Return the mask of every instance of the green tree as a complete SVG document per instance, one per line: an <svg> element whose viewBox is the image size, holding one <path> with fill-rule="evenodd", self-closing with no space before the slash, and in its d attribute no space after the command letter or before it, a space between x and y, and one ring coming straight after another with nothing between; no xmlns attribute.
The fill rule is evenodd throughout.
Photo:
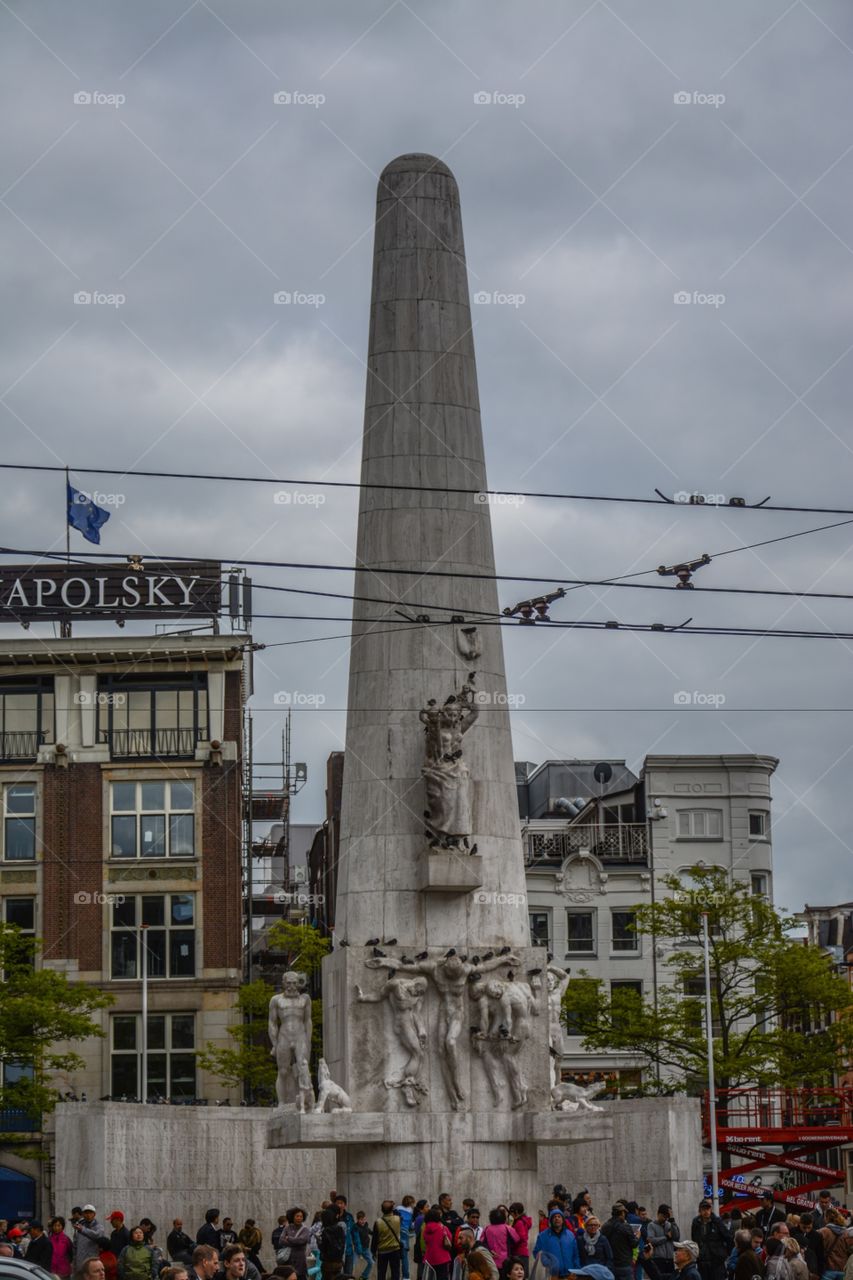
<svg viewBox="0 0 853 1280"><path fill-rule="evenodd" d="M243 1020L228 1029L232 1044L224 1046L207 1045L198 1055L198 1064L230 1087L245 1088L251 1100L260 1105L271 1103L275 1097L276 1065L271 1055L268 1034L268 1006L276 989L261 978L240 987L237 1003ZM270 950L284 953L284 968L294 969L310 977L318 972L324 955L329 951L332 942L310 925L281 921L272 926L267 937ZM312 1050L315 1060L322 1054L322 1001L315 998L312 1002Z"/></svg>
<svg viewBox="0 0 853 1280"><path fill-rule="evenodd" d="M72 1073L85 1065L84 1059L71 1047L74 1043L104 1034L90 1015L112 1003L112 997L89 986L70 981L67 976L51 969L34 967L41 942L23 933L15 926L0 924L0 1059L5 1065L19 1068L0 1077L0 1108L22 1109L36 1121L54 1109L58 1099L54 1075Z"/></svg>
<svg viewBox="0 0 853 1280"><path fill-rule="evenodd" d="M331 950L331 939L323 935L312 925L288 922L281 920L269 929L268 944L271 950L286 954L286 966L308 975L312 976L319 971L323 957Z"/></svg>
<svg viewBox="0 0 853 1280"><path fill-rule="evenodd" d="M242 1017L240 1022L228 1028L232 1043L225 1046L208 1045L198 1053L197 1060L200 1067L214 1075L227 1086L246 1090L249 1097L260 1105L271 1103L275 1096L276 1065L270 1054L270 1046L267 1034L269 1001L275 993L273 986L260 979L242 985L238 994L237 1004Z"/></svg>
<svg viewBox="0 0 853 1280"><path fill-rule="evenodd" d="M720 869L694 868L690 889L677 877L663 878L671 896L636 909L636 930L660 955L658 1001L617 988L610 995L601 982L581 973L583 981L570 983L564 1001L567 1024L584 1037L584 1048L622 1050L645 1056L655 1073L654 1088L700 1089L706 1077L705 990L702 942L704 912L708 916L713 1045L717 1089L722 1090L750 1085L831 1085L833 1072L848 1062L853 1051L853 1009L847 980L835 973L825 952L791 936L795 924L762 896L752 895Z"/></svg>

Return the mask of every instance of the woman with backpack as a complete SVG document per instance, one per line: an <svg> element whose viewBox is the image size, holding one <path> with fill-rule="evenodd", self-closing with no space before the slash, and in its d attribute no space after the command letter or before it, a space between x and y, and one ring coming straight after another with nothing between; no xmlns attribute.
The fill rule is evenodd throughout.
<svg viewBox="0 0 853 1280"><path fill-rule="evenodd" d="M507 1222L507 1213L501 1206L489 1211L489 1224L484 1230L481 1237L481 1242L490 1252L501 1275L505 1273L506 1265L509 1258L514 1255L519 1244L519 1235Z"/></svg>
<svg viewBox="0 0 853 1280"><path fill-rule="evenodd" d="M320 1220L321 1228L318 1245L322 1271L322 1280L334 1280L342 1273L346 1242L346 1229L334 1205L330 1205L322 1211Z"/></svg>
<svg viewBox="0 0 853 1280"><path fill-rule="evenodd" d="M423 1238L423 1259L434 1270L436 1280L448 1280L452 1255L453 1242L450 1231L442 1221L441 1209L435 1204L426 1214L422 1232Z"/></svg>

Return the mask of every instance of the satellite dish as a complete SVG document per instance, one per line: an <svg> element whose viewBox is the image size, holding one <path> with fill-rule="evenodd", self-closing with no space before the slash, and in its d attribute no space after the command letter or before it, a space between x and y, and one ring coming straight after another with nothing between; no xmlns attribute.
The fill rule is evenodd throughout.
<svg viewBox="0 0 853 1280"><path fill-rule="evenodd" d="M607 762L600 762L594 766L593 775L594 779L601 785L608 783L611 779L613 774L612 766Z"/></svg>

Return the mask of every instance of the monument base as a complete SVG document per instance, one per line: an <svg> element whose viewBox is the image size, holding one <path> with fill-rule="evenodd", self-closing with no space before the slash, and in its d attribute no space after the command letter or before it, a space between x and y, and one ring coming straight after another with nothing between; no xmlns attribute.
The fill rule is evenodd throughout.
<svg viewBox="0 0 853 1280"><path fill-rule="evenodd" d="M490 1112L444 1113L337 1112L322 1114L281 1109L273 1112L268 1124L267 1145L271 1148L309 1148L420 1144L441 1146L446 1143L561 1145L612 1140L613 1120L604 1112Z"/></svg>
<svg viewBox="0 0 853 1280"><path fill-rule="evenodd" d="M361 1205L379 1205L384 1198L399 1195L399 1187L428 1188L433 1196L446 1189L458 1195L460 1188L480 1204L492 1205L518 1199L534 1209L541 1199L537 1149L544 1145L572 1146L577 1143L612 1143L614 1123L606 1113L519 1112L401 1113L378 1112L317 1114L278 1110L269 1120L268 1145L272 1148L336 1148L337 1186Z"/></svg>

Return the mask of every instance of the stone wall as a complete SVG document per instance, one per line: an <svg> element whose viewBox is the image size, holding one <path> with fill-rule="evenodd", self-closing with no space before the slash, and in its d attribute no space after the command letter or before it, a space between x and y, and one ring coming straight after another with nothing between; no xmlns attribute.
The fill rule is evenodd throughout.
<svg viewBox="0 0 853 1280"><path fill-rule="evenodd" d="M257 1108L186 1108L113 1103L62 1104L55 1111L55 1203L41 1208L43 1215L92 1200L102 1215L120 1207L131 1221L147 1213L158 1225L162 1245L173 1217L182 1216L187 1230L194 1233L208 1208L215 1205L241 1225L246 1216L256 1217L267 1237L279 1214L295 1203L314 1210L337 1182L334 1149L266 1149L269 1110ZM702 1191L702 1154L698 1100L675 1098L606 1103L604 1112L614 1120L614 1141L538 1148L539 1204L527 1206L532 1215L545 1205L555 1182L563 1182L573 1194L588 1185L597 1211L605 1217L616 1196L635 1198L653 1214L660 1202L670 1202L682 1232L687 1235ZM421 1186L415 1172L410 1187L388 1187L386 1195L437 1195L444 1187ZM470 1186L448 1187L458 1204L471 1190ZM378 1205L355 1205L372 1217ZM349 1125L352 1117L343 1116L339 1123Z"/></svg>
<svg viewBox="0 0 853 1280"><path fill-rule="evenodd" d="M682 1097L606 1102L604 1111L613 1118L614 1138L611 1143L582 1144L570 1147L543 1147L539 1152L541 1195L548 1197L555 1183L563 1182L573 1194L588 1186L596 1212L605 1220L615 1198L623 1196L645 1206L652 1217L660 1203L670 1203L683 1236L689 1237L690 1225L702 1197L703 1167L699 1100Z"/></svg>
<svg viewBox="0 0 853 1280"><path fill-rule="evenodd" d="M266 1144L267 1108L203 1108L110 1103L62 1104L56 1109L54 1204L41 1210L64 1214L76 1204L95 1203L101 1221L116 1207L132 1222L147 1214L158 1226L158 1241L163 1248L173 1217L183 1217L185 1230L194 1235L208 1208L216 1206L241 1226L247 1215L258 1219L267 1240L277 1217L294 1203L316 1208L334 1185L335 1155L331 1150L268 1150ZM266 1263L273 1261L269 1249L260 1252Z"/></svg>

